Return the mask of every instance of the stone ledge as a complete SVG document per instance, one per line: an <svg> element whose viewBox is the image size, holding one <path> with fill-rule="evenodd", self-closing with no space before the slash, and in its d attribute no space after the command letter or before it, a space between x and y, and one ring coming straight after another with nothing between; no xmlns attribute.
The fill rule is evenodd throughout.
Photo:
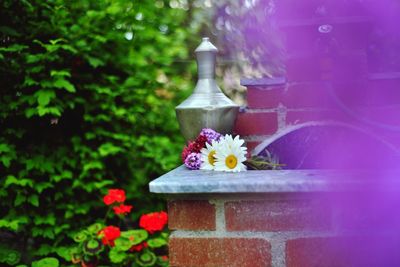
<svg viewBox="0 0 400 267"><path fill-rule="evenodd" d="M282 85L286 83L287 82L285 77L276 77L272 78L242 78L240 81L240 85L245 86L267 86Z"/></svg>
<svg viewBox="0 0 400 267"><path fill-rule="evenodd" d="M197 194L212 193L263 193L308 192L328 192L361 191L376 188L374 186L381 177L386 177L387 173L384 173L371 170L279 170L251 171L236 173L232 173L209 171L193 171L186 169L183 165L150 182L149 186L152 193L178 194L193 193ZM393 190L398 190L399 186L399 181L388 183L386 189ZM391 177L396 177L391 171ZM375 179L371 181L370 177Z"/></svg>

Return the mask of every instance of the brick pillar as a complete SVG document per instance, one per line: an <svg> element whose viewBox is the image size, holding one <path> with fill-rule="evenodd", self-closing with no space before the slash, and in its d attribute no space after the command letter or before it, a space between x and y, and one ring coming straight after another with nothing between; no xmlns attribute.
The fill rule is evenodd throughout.
<svg viewBox="0 0 400 267"><path fill-rule="evenodd" d="M302 253L297 250L296 243L291 244L300 238L308 240L332 235L332 216L330 207L322 207L319 201L314 197L292 193L255 195L230 194L219 196L210 195L205 198L201 195L187 196L182 199L171 198L168 203L168 210L170 219L169 227L173 232L169 243L171 266L249 266L253 267L260 266L285 266L286 261L292 262L293 258L298 262L296 253ZM294 264L286 266L307 266ZM285 252L289 249L289 253Z"/></svg>
<svg viewBox="0 0 400 267"><path fill-rule="evenodd" d="M345 224L340 220L354 216L357 220L365 217L361 209L358 215L352 211L344 212L341 206L335 206L333 199L342 199L347 194L353 195L353 190L359 190L360 178L365 182L365 174L336 173L329 171L289 171L251 171L239 173L224 173L204 171L189 171L182 166L150 183L150 192L167 194L168 201L169 227L171 234L169 242L170 265L186 267L194 266L243 267L247 266L296 267L308 267L312 266L327 267L355 266L349 257L353 254L346 245L348 231L358 230L360 223ZM339 197L331 198L332 194L339 194Z"/></svg>

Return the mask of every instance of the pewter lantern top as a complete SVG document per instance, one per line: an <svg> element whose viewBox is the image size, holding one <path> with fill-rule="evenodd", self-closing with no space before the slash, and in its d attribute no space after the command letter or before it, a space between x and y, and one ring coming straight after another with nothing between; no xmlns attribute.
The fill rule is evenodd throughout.
<svg viewBox="0 0 400 267"><path fill-rule="evenodd" d="M198 80L192 94L179 105L176 108L176 114L182 133L187 141L195 139L200 131L204 128L211 128L223 134L232 133L234 124L239 108L240 107L222 93L215 80L215 75L216 55L218 50L209 40L209 38L205 37L195 51L198 70Z"/></svg>
<svg viewBox="0 0 400 267"><path fill-rule="evenodd" d="M203 36L201 44L195 49L196 54L198 52L206 52L210 51L214 52L218 52L218 49L210 42L208 37L204 37Z"/></svg>

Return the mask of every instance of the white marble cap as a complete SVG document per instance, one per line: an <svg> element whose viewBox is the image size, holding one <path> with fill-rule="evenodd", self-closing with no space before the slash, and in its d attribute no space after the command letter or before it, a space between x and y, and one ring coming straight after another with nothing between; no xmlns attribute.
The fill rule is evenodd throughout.
<svg viewBox="0 0 400 267"><path fill-rule="evenodd" d="M281 193L286 192L328 192L356 190L357 191L370 188L376 181L368 180L368 177L379 177L380 175L372 175L371 171L363 170L354 170L350 171L340 170L267 170L257 171L253 170L244 172L233 173L198 170L189 170L181 166L154 180L149 184L150 192L157 193L175 194L194 193L272 193L277 192ZM398 181L395 185L399 185Z"/></svg>

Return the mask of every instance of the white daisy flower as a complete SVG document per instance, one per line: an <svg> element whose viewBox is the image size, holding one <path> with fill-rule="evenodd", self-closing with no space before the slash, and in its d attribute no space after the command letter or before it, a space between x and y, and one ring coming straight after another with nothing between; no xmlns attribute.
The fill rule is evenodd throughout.
<svg viewBox="0 0 400 267"><path fill-rule="evenodd" d="M231 135L226 135L224 139L220 140L220 144L217 148L215 154L216 160L214 164L216 171L220 171L235 172L245 171L246 167L243 163L246 159L245 155L248 148L240 146L245 142L238 137L238 136L233 139Z"/></svg>
<svg viewBox="0 0 400 267"><path fill-rule="evenodd" d="M208 143L206 143L206 148L201 149L201 159L203 163L201 166L201 169L206 170L214 170L215 166L215 160L216 160L215 156L217 148L219 144L219 143L214 140L213 140L211 145Z"/></svg>
<svg viewBox="0 0 400 267"><path fill-rule="evenodd" d="M242 138L241 140L239 135L238 134L235 138L231 137L233 136L228 134L224 136L223 139L220 140L221 145L224 145L228 147L228 148L237 147L239 148L246 153L247 153L247 147L243 147L244 141Z"/></svg>

